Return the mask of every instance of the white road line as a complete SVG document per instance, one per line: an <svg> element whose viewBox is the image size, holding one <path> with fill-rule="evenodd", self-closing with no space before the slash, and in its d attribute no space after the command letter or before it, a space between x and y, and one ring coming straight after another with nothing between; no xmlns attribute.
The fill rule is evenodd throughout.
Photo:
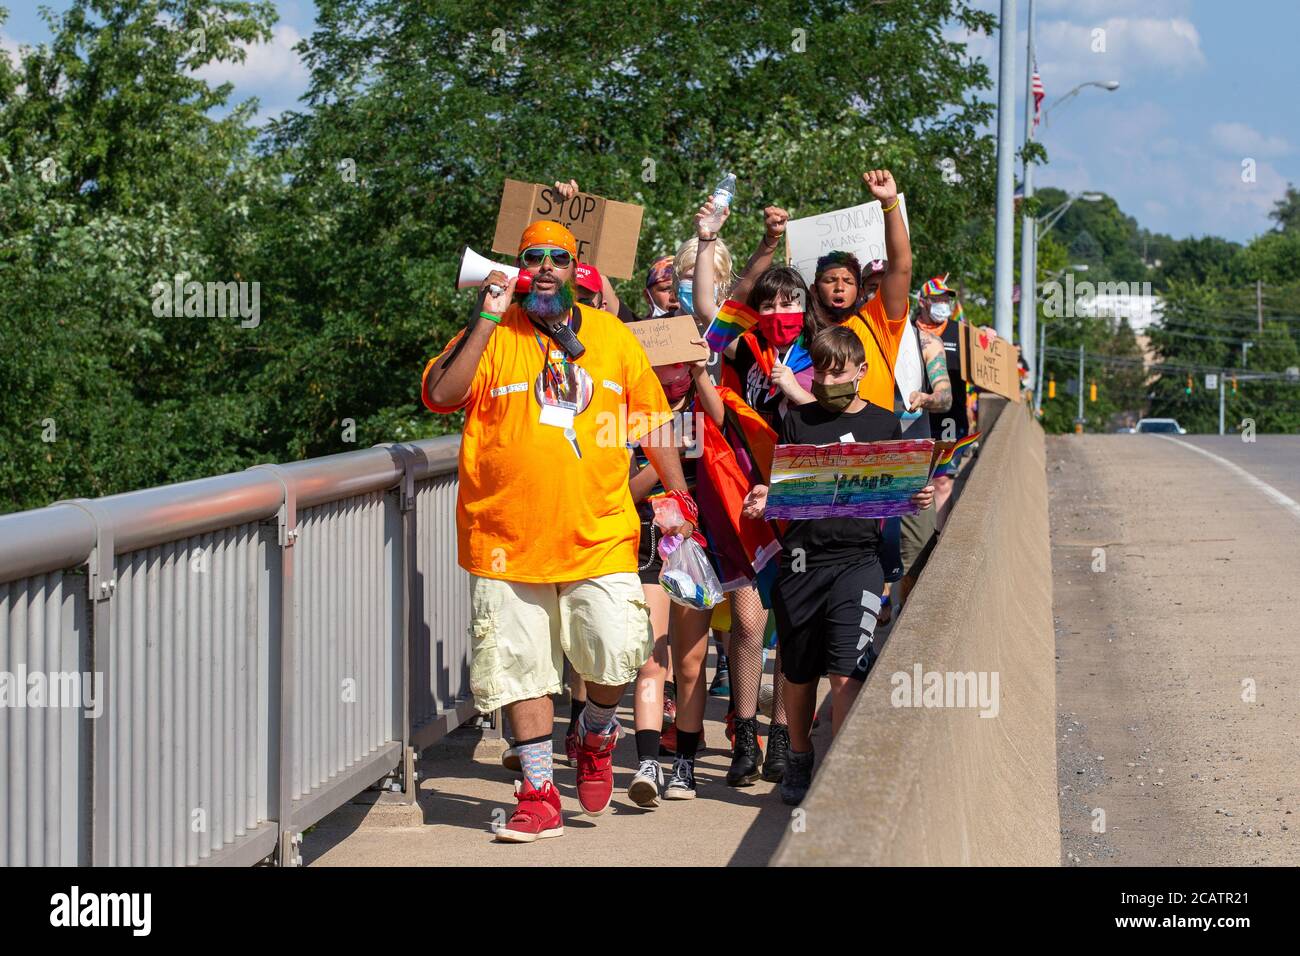
<svg viewBox="0 0 1300 956"><path fill-rule="evenodd" d="M1185 441L1163 435L1156 436L1208 457L1241 477L1279 505L1291 512L1294 517L1300 520L1300 504L1291 498L1229 460Z"/></svg>

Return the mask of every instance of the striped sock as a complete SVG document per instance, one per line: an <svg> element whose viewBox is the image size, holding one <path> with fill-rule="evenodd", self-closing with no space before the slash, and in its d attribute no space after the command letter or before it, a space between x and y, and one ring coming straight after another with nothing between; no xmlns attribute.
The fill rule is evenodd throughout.
<svg viewBox="0 0 1300 956"><path fill-rule="evenodd" d="M552 744L550 735L528 741L517 742L514 747L519 756L524 776L535 789L541 789L546 782L553 781Z"/></svg>
<svg viewBox="0 0 1300 956"><path fill-rule="evenodd" d="M615 716L617 704L606 706L600 705L594 701L589 699L580 716L580 731L583 736L589 733L604 734L608 733L615 723Z"/></svg>

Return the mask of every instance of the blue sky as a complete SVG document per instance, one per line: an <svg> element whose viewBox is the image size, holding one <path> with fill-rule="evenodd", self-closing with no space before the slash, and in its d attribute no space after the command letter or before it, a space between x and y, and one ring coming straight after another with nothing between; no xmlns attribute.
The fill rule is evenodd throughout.
<svg viewBox="0 0 1300 956"><path fill-rule="evenodd" d="M1037 57L1050 105L1078 82L1118 80L1122 86L1115 93L1089 88L1053 113L1050 126L1038 128L1052 162L1035 176L1037 185L1107 192L1143 226L1178 237L1214 234L1242 242L1271 227L1266 215L1289 181L1300 185L1300 111L1294 101L1300 90L1300 60L1293 49L1300 34L1300 0L1037 0ZM280 0L280 19L273 42L253 49L245 63L210 69L205 75L214 80L233 80L237 96L258 96L265 115L293 107L308 78L291 47L314 28L315 6L310 0ZM0 41L8 49L49 39L33 3L11 3ZM1018 0L1016 142L1023 136L1024 48L1028 0ZM997 72L997 37L969 37L971 51ZM980 8L997 11L999 0L974 0ZM1253 166L1254 181L1243 181L1243 162ZM47 0L55 10L65 9L67 0Z"/></svg>

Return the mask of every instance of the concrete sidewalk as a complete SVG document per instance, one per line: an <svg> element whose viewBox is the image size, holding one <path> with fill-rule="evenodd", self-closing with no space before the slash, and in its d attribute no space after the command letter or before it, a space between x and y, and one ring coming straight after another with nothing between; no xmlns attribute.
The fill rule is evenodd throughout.
<svg viewBox="0 0 1300 956"><path fill-rule="evenodd" d="M462 728L426 753L419 763L420 791L418 807L345 805L306 833L302 849L306 865L337 866L530 866L582 865L677 866L766 865L792 816L771 784L760 781L747 788L730 788L724 781L731 757L723 722L727 705L725 697L707 699L704 744L697 762L698 797L694 800L664 802L655 810L643 810L627 799L626 788L637 766L629 694L618 714L626 732L615 753L615 791L612 806L597 819L579 813L575 791L575 771L563 764L563 737L567 724L567 708L557 707L554 742L557 755L555 779L564 804L565 836L527 845L495 844L491 829L494 818L503 822L514 809L513 775L499 763L500 747L481 739L479 731ZM819 759L830 745L829 720L813 733ZM760 717L765 752L768 719ZM662 758L666 774L672 760ZM822 682L823 700L830 686Z"/></svg>

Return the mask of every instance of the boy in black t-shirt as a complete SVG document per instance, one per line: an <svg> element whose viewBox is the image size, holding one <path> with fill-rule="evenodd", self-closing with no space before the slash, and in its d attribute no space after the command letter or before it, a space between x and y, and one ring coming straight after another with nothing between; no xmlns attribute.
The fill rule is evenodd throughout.
<svg viewBox="0 0 1300 956"><path fill-rule="evenodd" d="M881 544L878 519L827 518L790 521L783 537L779 572L773 588L773 606L782 655L791 750L780 790L784 803L799 804L811 784L813 753L810 736L818 679L828 673L833 691L833 732L837 732L876 656L873 639L884 581L879 555ZM815 370L811 390L817 402L792 407L780 426L780 443L822 445L840 442L869 442L901 438L897 416L858 397L858 383L866 372L865 352L859 338L848 327L834 326L816 334L809 350ZM759 484L747 496L743 513L754 518L762 518L769 488ZM933 498L933 486L928 486L911 498L921 508L929 508Z"/></svg>

